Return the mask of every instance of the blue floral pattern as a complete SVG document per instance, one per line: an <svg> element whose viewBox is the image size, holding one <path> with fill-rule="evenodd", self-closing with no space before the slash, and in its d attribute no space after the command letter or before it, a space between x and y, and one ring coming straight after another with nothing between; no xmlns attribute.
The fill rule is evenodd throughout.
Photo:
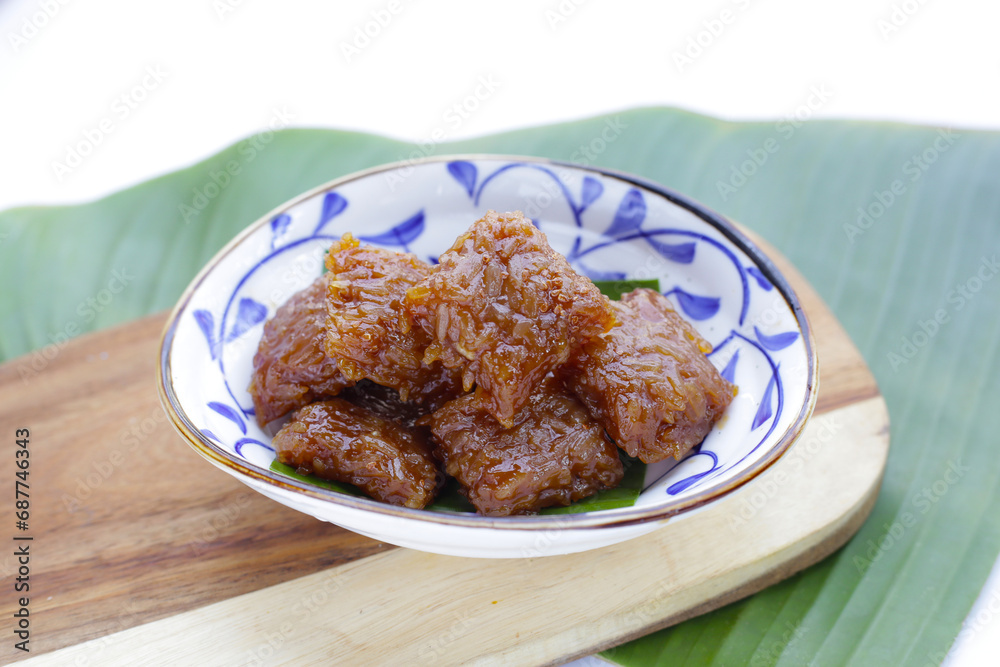
<svg viewBox="0 0 1000 667"><path fill-rule="evenodd" d="M409 244L418 238L425 231L425 217L422 209L414 215L384 232L373 236L361 235L359 239L375 245L399 248L409 253Z"/></svg>
<svg viewBox="0 0 1000 667"><path fill-rule="evenodd" d="M682 229L642 229L648 213L643 191L630 187L618 203L613 218L602 234L606 240L584 248L581 236L577 237L567 258L594 280L624 279L627 273L590 269L581 261L586 255L614 244L640 239L649 244L663 259L680 264L694 263L699 242L706 245L708 250L721 252L728 258L738 274L742 299L738 323L744 325L750 305L752 286L769 293L774 287L757 266L745 266L726 245L705 235ZM716 345L710 357L722 353L729 347L736 347L723 371L728 380L735 381L741 343L745 343L764 357L771 371L764 389L750 429L756 431L766 424L771 425L758 442L745 456L727 466L721 463L716 453L700 444L687 459L703 457L711 461L710 467L671 484L667 489L668 494L675 495L687 490L698 481L715 477L754 454L772 434L784 408L780 363L775 362L770 353L782 350L799 339L798 329L765 335L755 324L753 339L734 330L720 343ZM449 173L463 184L469 195L478 201L486 185L498 175L512 169L523 168L539 170L558 182L558 190L564 194L574 214L576 227L584 227L581 217L584 211L598 200L605 189L591 177L584 178L580 202L574 201L569 189L552 170L532 164L514 163L502 166L483 179L479 189L475 188L477 168L467 162L451 162L448 166ZM675 298L682 312L695 322L712 319L718 312L724 295L717 296L694 294L676 285L663 293ZM674 236L695 240L668 243L665 239Z"/></svg>
<svg viewBox="0 0 1000 667"><path fill-rule="evenodd" d="M202 339L200 354L218 371L218 394L203 399L201 431L239 457L259 464L273 457L268 435L258 428L246 388L249 363L265 320L283 300L318 276L322 265L318 259L299 272L286 269L320 254L340 234L350 230L364 242L413 253L434 263L458 233L489 208L504 210L522 209L579 270L595 280L658 277L662 291L714 346L709 357L740 390L725 427L718 427L687 458L648 482L643 498L652 493L674 497L698 491L764 455L800 411L810 358L793 310L776 290L772 270L758 263L694 207L637 182L576 167L542 162L459 159L421 163L399 176L404 194L384 193L373 174L300 199L258 226L251 235L258 249L252 261L228 269L218 293L191 308L186 316ZM281 284L281 298L270 298L289 271L288 286ZM794 414L785 414L789 404L795 404ZM379 196L393 204L381 206Z"/></svg>

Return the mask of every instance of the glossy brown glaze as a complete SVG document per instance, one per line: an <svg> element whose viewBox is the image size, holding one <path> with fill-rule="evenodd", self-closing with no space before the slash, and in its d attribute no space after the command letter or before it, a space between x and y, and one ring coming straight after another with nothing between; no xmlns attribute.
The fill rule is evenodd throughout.
<svg viewBox="0 0 1000 667"><path fill-rule="evenodd" d="M312 404L297 411L289 422L274 437L273 444L280 462L297 468L297 472L356 485L376 500L417 509L423 508L433 499L443 480L432 455L430 446L419 431L407 429L395 421L381 417L371 410L339 398Z"/></svg>
<svg viewBox="0 0 1000 667"><path fill-rule="evenodd" d="M618 321L610 331L589 341L560 372L567 384L622 449L648 463L671 457L679 460L705 437L735 395L735 387L719 375L706 356L712 347L675 312L669 300L653 290L638 289L623 296L620 302L613 303Z"/></svg>
<svg viewBox="0 0 1000 667"><path fill-rule="evenodd" d="M439 363L424 364L423 359L431 338L422 329L413 327L402 307L402 300L407 290L429 275L433 268L412 255L359 244L349 233L332 245L326 260L329 276L326 353L336 360L345 377L353 381L367 379L398 390L402 399L429 403L435 407L460 394L460 377L457 371L448 370Z"/></svg>
<svg viewBox="0 0 1000 667"><path fill-rule="evenodd" d="M355 385L344 390L337 396L352 403L366 408L382 418L394 421L407 428L426 428L416 426L416 421L430 412L428 405L409 401L403 401L396 390L379 385L369 380L362 380Z"/></svg>
<svg viewBox="0 0 1000 667"><path fill-rule="evenodd" d="M407 292L405 304L414 320L432 340L424 357L425 364L439 361L462 372L463 387L467 392L475 385L476 396L481 405L506 426L512 425L517 414L546 375L565 362L581 341L607 330L614 320L608 301L590 281L574 272L565 259L550 247L544 234L519 212L499 214L491 210L465 233L440 257L440 266Z"/></svg>
<svg viewBox="0 0 1000 667"><path fill-rule="evenodd" d="M262 426L321 397L337 395L341 389L352 384L340 371L337 364L327 356L325 350L327 309L325 280L321 276L310 286L292 296L264 326L263 335L253 361L253 373L249 389L253 402L257 421Z"/></svg>
<svg viewBox="0 0 1000 667"><path fill-rule="evenodd" d="M510 429L505 429L469 395L453 400L427 418L438 446L437 453L444 460L446 471L460 482L465 494L481 514L496 516L530 513L549 506L567 505L603 489L617 486L624 473L616 448L580 402L550 377L545 380L517 414Z"/></svg>

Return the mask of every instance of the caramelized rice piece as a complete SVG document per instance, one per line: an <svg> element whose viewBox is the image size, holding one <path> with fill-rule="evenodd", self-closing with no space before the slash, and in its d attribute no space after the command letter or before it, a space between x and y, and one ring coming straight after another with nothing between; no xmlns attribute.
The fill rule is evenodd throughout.
<svg viewBox="0 0 1000 667"><path fill-rule="evenodd" d="M407 428L422 429L426 427L416 425L417 420L431 412L428 406L410 401L403 401L396 390L379 385L369 380L362 380L357 384L342 391L338 397L370 410L380 417L393 421Z"/></svg>
<svg viewBox="0 0 1000 667"><path fill-rule="evenodd" d="M412 431L393 421L382 418L372 411L339 398L312 404L297 411L289 422L275 436L273 444L280 462L297 468L297 472L357 485L375 500L418 509L425 507L435 496L443 479L436 466L429 444L418 431Z"/></svg>
<svg viewBox="0 0 1000 667"><path fill-rule="evenodd" d="M426 364L441 360L447 368L460 369L465 392L476 386L476 400L507 428L546 375L565 362L582 341L606 331L614 321L608 301L588 279L575 273L563 256L551 249L544 234L519 212L499 214L491 210L455 242L441 257L439 267L406 293L405 305L416 323L433 339L423 359Z"/></svg>
<svg viewBox="0 0 1000 667"><path fill-rule="evenodd" d="M623 477L623 468L614 445L580 402L567 392L550 375L515 417L512 428L506 430L469 395L453 400L424 420L429 423L438 445L437 453L445 462L446 472L460 481L464 493L482 515L500 516L533 512L548 506L569 504L601 490L617 486Z"/></svg>
<svg viewBox="0 0 1000 667"><path fill-rule="evenodd" d="M353 236L346 234L339 242L334 242L327 256L326 265L330 273L328 296L327 354L336 360L345 377L353 381L368 378L381 385L396 389L404 401L427 402L435 407L458 395L461 391L458 372L446 369L439 363L422 363L431 338L420 329L412 327L401 303L406 291L431 273L432 268L411 254L404 254L370 246L361 247Z"/></svg>
<svg viewBox="0 0 1000 667"><path fill-rule="evenodd" d="M257 421L262 426L323 396L333 396L354 382L345 378L334 361L327 357L324 348L327 313L325 280L321 277L310 286L292 296L265 325L262 338L253 361L253 372L249 389L253 402Z"/></svg>
<svg viewBox="0 0 1000 667"><path fill-rule="evenodd" d="M567 384L623 450L649 464L671 456L679 460L693 447L702 441L734 396L736 388L721 376L705 355L712 348L673 308L669 300L654 290L636 289L614 304L618 321L610 331L586 343L581 350L560 372Z"/></svg>

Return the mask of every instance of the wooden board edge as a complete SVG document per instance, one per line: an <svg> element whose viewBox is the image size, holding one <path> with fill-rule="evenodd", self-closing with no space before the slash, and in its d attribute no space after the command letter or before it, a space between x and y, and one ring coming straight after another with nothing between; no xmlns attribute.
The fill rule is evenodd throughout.
<svg viewBox="0 0 1000 667"><path fill-rule="evenodd" d="M842 548L857 532L868 518L877 500L881 487L882 477L881 473L853 508L836 524L831 524L832 531L819 537L803 550L792 547L785 551L791 553L789 560L777 563L757 574L743 584L705 602L664 618L632 632L618 640L595 645L571 655L543 664L553 666L608 650L736 602L784 580L816 564ZM888 414L883 398L879 396L865 402L881 407L886 416L885 426L878 435L884 442L884 448L887 454L889 441ZM887 461L884 457L881 467L883 471Z"/></svg>
<svg viewBox="0 0 1000 667"><path fill-rule="evenodd" d="M878 493L880 474L875 483L837 525L830 524L831 531L824 539L789 556L789 560L763 569L740 586L690 608L669 616L610 641L580 649L579 655L586 655L602 648L607 648L722 606L756 592L820 560L842 546L860 526L868 515ZM826 332L834 340L842 335L857 358L857 372L870 380L864 393L851 395L849 400L842 395L840 401L818 404L816 414L827 414L873 401L885 406L871 373L832 314L813 289L785 259L765 242L761 242L751 234L754 241L759 244L784 274L800 299L811 302L807 314L816 332L818 320L826 325L830 320L837 326L835 333ZM163 313L157 313L114 329L93 333L81 338L81 343L95 341L111 332L116 336L123 336L127 327L135 325L143 332L153 330L158 339L162 327ZM116 643L125 631L29 658L30 662L68 650L93 644L103 647ZM383 556L379 554L340 567L353 567ZM570 658L570 654L560 654L553 665ZM179 616L200 611L204 606L183 612ZM271 587L246 594L254 595L268 591ZM173 620L177 617L150 622L155 623ZM884 435L887 443L889 434L885 430ZM12 367L17 360L8 363Z"/></svg>
<svg viewBox="0 0 1000 667"><path fill-rule="evenodd" d="M866 435L881 450L878 464L865 491L839 519L810 534L807 542L797 542L777 552L766 561L755 561L749 569L759 568L746 581L702 602L651 623L645 623L609 640L599 637L571 652L537 654L549 644L528 641L501 652L494 652L484 656L462 656L461 664L512 662L519 664L559 664L567 660L603 650L725 605L752 594L813 564L841 547L860 526L869 514L877 496L888 450L887 414L884 401L879 397L840 409L846 412L872 412L874 422L882 424L877 431ZM189 652L194 648L190 643L177 641L177 637L196 635L220 614L243 627L262 625L275 609L302 599L304 590L322 578L350 577L354 571L370 569L383 559L404 557L408 550L392 550L321 572L135 627L107 636L33 657L21 663L29 666L74 664L75 660L95 658L108 650L110 660L137 658L154 649L160 658L183 662L205 655ZM222 664L247 657L249 648L232 646L227 653L213 655L208 662ZM247 611L243 617L232 613L234 605ZM743 572L727 574L727 579L740 578ZM212 646L217 650L223 648L217 640Z"/></svg>

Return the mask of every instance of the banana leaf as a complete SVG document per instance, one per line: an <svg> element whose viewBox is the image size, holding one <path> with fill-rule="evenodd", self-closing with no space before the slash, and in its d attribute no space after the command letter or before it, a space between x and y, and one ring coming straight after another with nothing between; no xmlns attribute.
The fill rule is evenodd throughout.
<svg viewBox="0 0 1000 667"><path fill-rule="evenodd" d="M23 376L42 371L68 338L171 307L195 272L240 229L283 201L327 180L369 166L428 155L481 152L546 156L634 172L687 194L754 229L794 262L831 306L876 374L892 415L892 448L883 487L870 519L844 549L811 568L748 599L608 651L604 656L623 665L929 665L943 660L1000 551L998 434L1000 430L1000 281L997 257L1000 252L1000 133L844 121L730 123L673 109L651 108L447 144L409 144L363 134L328 130L293 129L251 137L202 162L89 204L66 207L32 207L0 212L0 338L0 360L28 354L15 362Z"/></svg>

